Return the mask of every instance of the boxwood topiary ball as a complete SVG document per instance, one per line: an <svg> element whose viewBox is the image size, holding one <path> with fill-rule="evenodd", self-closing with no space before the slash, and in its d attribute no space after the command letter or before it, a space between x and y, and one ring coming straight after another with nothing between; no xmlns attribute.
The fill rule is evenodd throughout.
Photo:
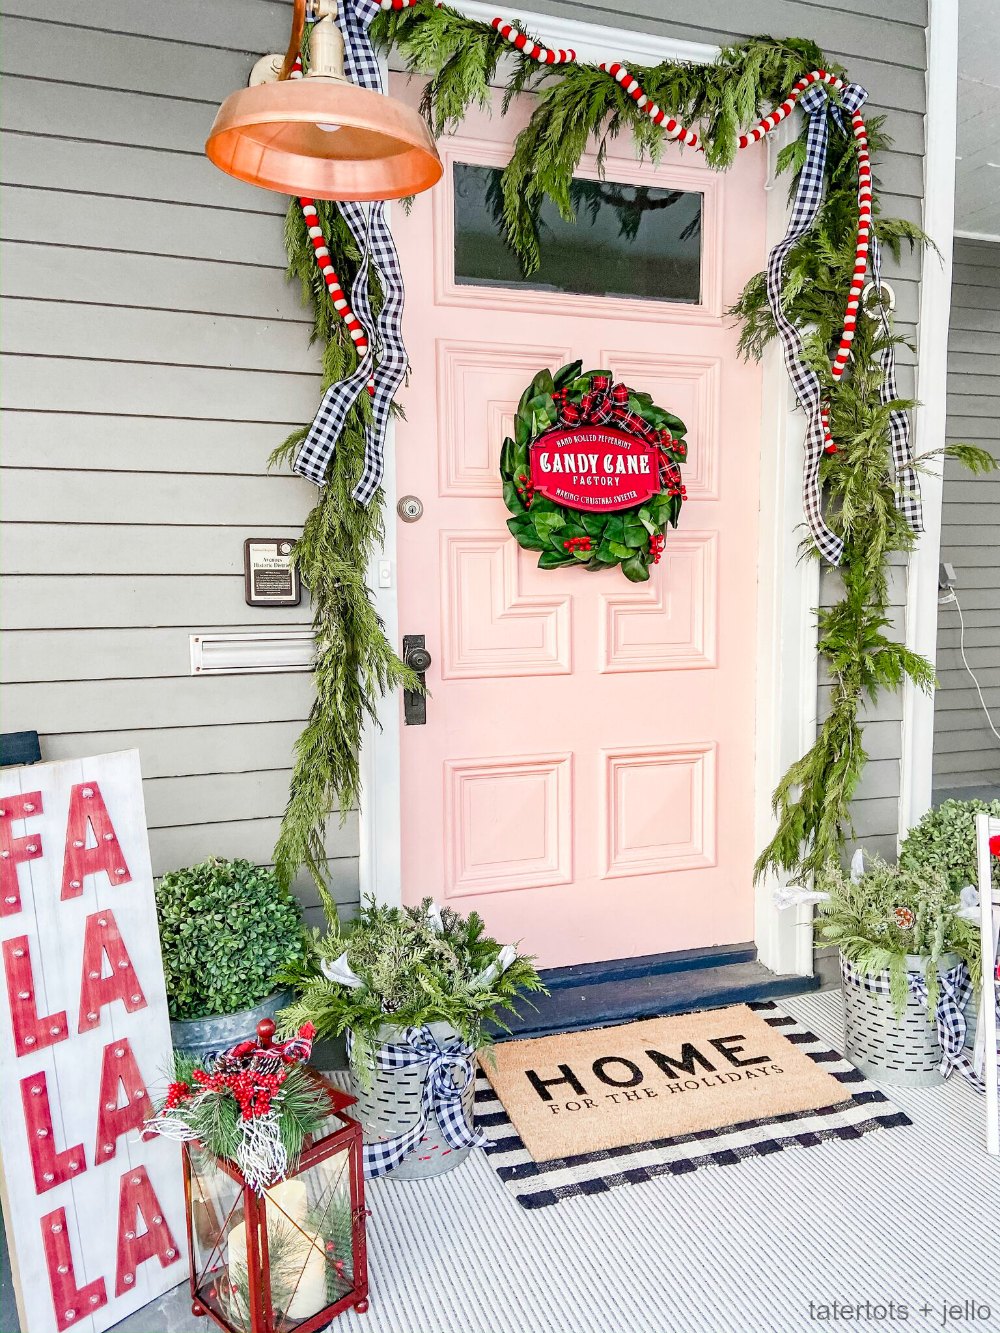
<svg viewBox="0 0 1000 1333"><path fill-rule="evenodd" d="M244 860L209 859L198 865L165 874L156 886L160 941L171 1020L195 1019L238 1012L253 1006L274 991L273 977L281 968L304 957L303 930L298 902L280 886L272 869Z"/></svg>

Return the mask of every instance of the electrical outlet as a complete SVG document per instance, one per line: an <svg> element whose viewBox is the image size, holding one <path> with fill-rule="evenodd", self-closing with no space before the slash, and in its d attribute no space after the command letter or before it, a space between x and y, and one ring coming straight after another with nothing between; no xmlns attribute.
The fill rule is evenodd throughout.
<svg viewBox="0 0 1000 1333"><path fill-rule="evenodd" d="M957 582L956 570L953 564L946 562L941 562L939 566L939 590L945 591L953 589Z"/></svg>

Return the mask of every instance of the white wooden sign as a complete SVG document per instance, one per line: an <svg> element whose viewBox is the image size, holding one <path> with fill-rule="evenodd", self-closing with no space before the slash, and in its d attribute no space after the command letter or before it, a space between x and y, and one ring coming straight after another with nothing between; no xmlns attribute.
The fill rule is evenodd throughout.
<svg viewBox="0 0 1000 1333"><path fill-rule="evenodd" d="M0 771L0 938L4 976L0 1022L0 1155L5 1219L23 1333L100 1333L181 1281L186 1275L186 1236L182 1178L177 1145L141 1130L170 1067L171 1047L138 755L136 751Z"/></svg>

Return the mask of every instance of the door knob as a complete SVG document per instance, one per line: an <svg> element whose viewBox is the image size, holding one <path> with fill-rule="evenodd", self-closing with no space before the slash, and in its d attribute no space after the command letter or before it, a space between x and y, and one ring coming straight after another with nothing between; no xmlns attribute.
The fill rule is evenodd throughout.
<svg viewBox="0 0 1000 1333"><path fill-rule="evenodd" d="M412 670L423 675L433 662L431 656L427 648L414 645L407 649L404 659L406 665Z"/></svg>
<svg viewBox="0 0 1000 1333"><path fill-rule="evenodd" d="M425 686L425 673L432 663L432 657L425 645L425 635L404 635L403 642L403 660L405 665L418 674L420 686ZM422 690L404 690L404 725L426 725L426 693Z"/></svg>

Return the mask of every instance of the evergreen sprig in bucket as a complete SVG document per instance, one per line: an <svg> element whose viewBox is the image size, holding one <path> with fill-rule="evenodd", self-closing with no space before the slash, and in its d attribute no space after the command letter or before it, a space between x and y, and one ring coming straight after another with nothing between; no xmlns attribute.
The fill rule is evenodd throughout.
<svg viewBox="0 0 1000 1333"><path fill-rule="evenodd" d="M282 1023L289 1032L310 1021L320 1037L347 1035L353 1082L366 1141L366 1173L374 1176L391 1171L396 1179L435 1174L460 1163L473 1139L471 1084L475 1053L492 1041L492 1028L503 1028L502 1015L515 1009L518 998L543 987L530 958L488 936L482 919L475 912L465 917L426 898L419 907L394 908L367 901L354 925L342 929L334 918L327 933L311 932L306 960L284 971L281 979L296 988L296 1000L282 1013Z"/></svg>
<svg viewBox="0 0 1000 1333"><path fill-rule="evenodd" d="M845 1011L845 1053L866 1075L910 1086L939 1082L942 1051L936 1022L940 992L961 974L977 985L982 963L976 926L958 914L958 898L942 871L889 865L876 856L864 873L848 873L833 859L816 876L817 932L820 941L837 945L841 954Z"/></svg>

